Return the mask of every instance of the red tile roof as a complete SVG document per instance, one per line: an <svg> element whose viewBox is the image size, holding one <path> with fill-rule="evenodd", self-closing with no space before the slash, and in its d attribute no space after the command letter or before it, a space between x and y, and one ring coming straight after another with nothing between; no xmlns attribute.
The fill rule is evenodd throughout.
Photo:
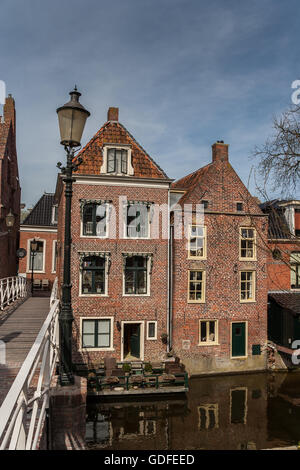
<svg viewBox="0 0 300 470"><path fill-rule="evenodd" d="M84 161L79 165L78 174L99 175L103 161L102 148L105 143L127 144L131 145L132 153L132 165L134 169L134 177L169 179L166 174L157 164L121 123L108 121L100 129L77 155L76 158L81 157Z"/></svg>

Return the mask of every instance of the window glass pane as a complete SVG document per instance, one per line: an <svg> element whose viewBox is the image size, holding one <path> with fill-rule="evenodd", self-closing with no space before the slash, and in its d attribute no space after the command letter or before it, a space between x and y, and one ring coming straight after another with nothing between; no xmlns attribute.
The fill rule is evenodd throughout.
<svg viewBox="0 0 300 470"><path fill-rule="evenodd" d="M109 347L110 345L110 335L108 334L98 334L98 347Z"/></svg>
<svg viewBox="0 0 300 470"><path fill-rule="evenodd" d="M83 347L95 347L95 336L90 334L83 334Z"/></svg>
<svg viewBox="0 0 300 470"><path fill-rule="evenodd" d="M137 293L141 294L145 294L147 291L147 275L146 271L138 271L137 274Z"/></svg>
<svg viewBox="0 0 300 470"><path fill-rule="evenodd" d="M207 322L203 321L201 323L200 321L201 329L200 334L201 342L206 342L207 340Z"/></svg>
<svg viewBox="0 0 300 470"><path fill-rule="evenodd" d="M134 272L132 271L126 271L125 274L125 293L128 294L133 294L134 292Z"/></svg>
<svg viewBox="0 0 300 470"><path fill-rule="evenodd" d="M99 320L98 323L98 332L99 334L108 333L110 332L110 320Z"/></svg>
<svg viewBox="0 0 300 470"><path fill-rule="evenodd" d="M122 156L121 169L122 173L126 174L127 172L127 152L126 150L122 150Z"/></svg>
<svg viewBox="0 0 300 470"><path fill-rule="evenodd" d="M156 326L154 322L150 322L149 324L148 322L148 337L151 338L155 337L155 326Z"/></svg>
<svg viewBox="0 0 300 470"><path fill-rule="evenodd" d="M95 271L95 289L96 293L100 293L103 294L105 289L104 280L104 271Z"/></svg>
<svg viewBox="0 0 300 470"><path fill-rule="evenodd" d="M215 326L216 322L214 321L210 321L209 324L209 341L214 341L216 340L215 331Z"/></svg>
<svg viewBox="0 0 300 470"><path fill-rule="evenodd" d="M115 166L116 166L115 157L115 149L109 149L108 151L107 170L108 174L110 172L114 172L116 171Z"/></svg>
<svg viewBox="0 0 300 470"><path fill-rule="evenodd" d="M83 271L82 278L82 293L91 293L93 289L92 288L92 272L90 271Z"/></svg>
<svg viewBox="0 0 300 470"><path fill-rule="evenodd" d="M95 331L95 321L86 320L86 322L84 319L83 324L83 332L86 333L94 333Z"/></svg>

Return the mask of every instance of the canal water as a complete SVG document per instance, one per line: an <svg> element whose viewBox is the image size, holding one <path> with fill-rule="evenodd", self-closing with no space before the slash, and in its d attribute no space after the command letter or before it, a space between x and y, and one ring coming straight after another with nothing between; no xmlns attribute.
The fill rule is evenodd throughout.
<svg viewBox="0 0 300 470"><path fill-rule="evenodd" d="M190 389L186 395L175 395L166 399L120 400L111 402L90 398L87 406L86 443L87 449L126 450L180 450L210 449L216 450L239 449L263 449L296 445L300 440L300 372L267 373L199 378L190 378Z"/></svg>

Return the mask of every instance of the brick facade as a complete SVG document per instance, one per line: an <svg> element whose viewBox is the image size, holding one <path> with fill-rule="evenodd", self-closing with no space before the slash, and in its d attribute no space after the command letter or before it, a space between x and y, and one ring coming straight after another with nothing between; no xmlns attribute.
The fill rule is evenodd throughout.
<svg viewBox="0 0 300 470"><path fill-rule="evenodd" d="M202 260L189 259L186 239L174 240L173 307L173 348L191 373L207 373L219 371L261 369L266 367L265 349L267 337L267 288L266 253L264 247L267 237L267 220L233 169L228 161L228 146L222 143L215 143L213 147L212 163L174 184L173 189L181 188L187 190L178 204L193 204L193 208L203 200L207 201L207 207L204 211L204 224L207 238L206 257ZM201 303L188 303L188 278L189 270L203 270L205 274L205 301ZM240 259L239 250L240 227L253 227L256 231L256 255L255 260L248 261ZM246 352L243 358L232 358L231 322L246 322ZM254 302L240 302L240 271L254 271L256 280L255 298ZM211 345L200 344L199 320L216 320L218 332L217 344ZM262 354L253 356L252 345L260 345ZM241 212L237 210L237 203L243 204Z"/></svg>
<svg viewBox="0 0 300 470"><path fill-rule="evenodd" d="M127 321L141 324L140 359L146 361L166 360L169 347L178 355L191 374L266 368L267 312L267 289L266 252L264 248L267 238L267 219L228 162L228 146L221 142L214 143L212 163L173 184L170 194L169 188L171 181L152 159L119 122L117 108L111 108L108 115L109 120L82 150L79 155L83 160L79 167L73 187L72 212L72 239L71 264L74 348L73 346L73 363L96 363L108 356L113 356L118 361L125 359L124 343ZM158 205L167 204L174 194L182 208L187 203L193 210L204 200L208 201L204 222L207 232L207 257L203 260L189 260L186 238L173 240L172 267L173 271L171 309L169 302L169 240L160 233L159 238L140 239L122 239L119 232L120 196L136 201L149 201ZM82 206L85 201L109 201L116 209L117 230L116 237L99 238L95 236L83 236ZM147 253L152 259L149 296L128 296L123 293L124 253ZM101 252L110 258L106 295L83 295L81 288L81 257ZM110 348L82 348L82 320L112 318L113 340ZM107 153L106 146L122 148L131 148L131 160L133 171L130 175L107 174L108 164L105 160ZM188 270L204 270L206 274L205 301L201 303L188 303ZM254 260L241 261L239 255L240 227L254 228L256 232L256 255ZM59 279L62 284L62 255L64 224L64 198L62 178L58 177L56 197L59 202L58 221L58 253ZM231 358L231 322L241 322L245 327L246 352L244 357ZM218 344L207 346L199 346L199 320L218 320ZM240 271L254 271L255 285L255 298L253 302L240 302ZM147 321L157 322L156 339L147 339ZM169 346L163 343L161 335L169 332ZM253 344L258 351L257 355L252 350ZM150 234L153 235L153 227L150 223ZM163 223L160 215L160 228Z"/></svg>
<svg viewBox="0 0 300 470"><path fill-rule="evenodd" d="M19 241L20 209L20 190L16 144L16 116L14 99L9 95L6 99L3 109L4 115L0 120L0 235L1 239L0 248L0 257L1 261L0 268L0 278L15 276L17 271L17 261L16 250L18 249ZM5 217L10 211L15 217L14 226L8 231L6 224Z"/></svg>

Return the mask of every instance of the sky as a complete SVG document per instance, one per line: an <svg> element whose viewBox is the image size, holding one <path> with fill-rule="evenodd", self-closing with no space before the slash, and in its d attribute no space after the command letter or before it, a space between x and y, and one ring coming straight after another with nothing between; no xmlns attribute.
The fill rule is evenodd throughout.
<svg viewBox="0 0 300 470"><path fill-rule="evenodd" d="M300 79L300 31L299 27L300 5L299 0L247 0L116 0L112 2L100 0L0 0L0 80L5 81L7 93L11 93L15 99L17 114L17 149L23 202L30 208L44 192L54 192L57 174L56 162L65 160L64 148L60 145L56 108L69 100L69 91L76 85L82 94L81 101L91 114L83 134L82 145L86 144L106 120L108 107L119 107L119 120L171 178L177 179L211 162L211 146L217 139L229 144L230 162L253 195L259 196L256 186L253 167L257 164L252 155L254 148L263 144L268 136L272 135L272 120L291 105L292 81ZM279 196L271 191L270 197Z"/></svg>

